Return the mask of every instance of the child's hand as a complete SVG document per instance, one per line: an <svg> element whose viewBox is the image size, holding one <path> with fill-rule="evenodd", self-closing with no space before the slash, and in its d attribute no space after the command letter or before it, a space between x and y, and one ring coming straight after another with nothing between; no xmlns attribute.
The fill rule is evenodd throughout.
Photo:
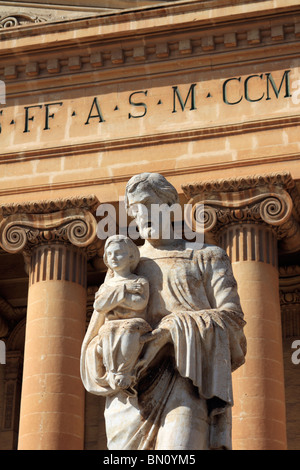
<svg viewBox="0 0 300 470"><path fill-rule="evenodd" d="M141 283L139 282L133 282L129 283L126 283L125 286L126 291L133 294L141 294L143 291L143 287Z"/></svg>

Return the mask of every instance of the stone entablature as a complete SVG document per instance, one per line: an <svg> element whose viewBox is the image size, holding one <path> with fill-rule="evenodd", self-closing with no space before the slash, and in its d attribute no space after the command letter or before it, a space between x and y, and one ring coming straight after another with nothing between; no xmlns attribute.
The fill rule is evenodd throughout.
<svg viewBox="0 0 300 470"><path fill-rule="evenodd" d="M267 48L270 55L276 54L278 45L288 47L291 54L297 46L300 35L300 15L295 17L291 15L284 22L272 25L265 19L257 20L257 26L255 30L251 21L241 24L237 21L227 28L217 24L213 27L206 24L199 28L193 28L183 34L174 27L166 36L163 30L158 36L145 38L142 31L136 30L135 38L128 38L122 47L118 44L114 44L114 33L107 28L107 34L102 34L101 43L86 50L81 49L79 54L78 45L69 41L69 56L67 60L63 51L59 51L59 43L55 46L56 54L46 61L42 51L39 56L35 53L25 66L20 56L19 63L7 64L0 72L1 76L10 81L21 80L27 77L36 78L43 78L68 75L79 71L86 72L96 70L107 70L125 65L130 66L137 64L161 62L169 58L173 59L190 58L201 60L199 67L205 69L208 65L207 58L211 56L217 65L225 53L228 59L239 50L240 64L244 59L249 61L249 52L255 51L255 60L265 60ZM17 25L22 21L29 24L45 23L47 19L34 16L19 15L0 19L0 36L2 27L6 37L8 25ZM44 24L45 34L50 33L51 24ZM260 56L259 47L263 47L264 53ZM91 35L96 25L90 25ZM64 33L56 26L59 36ZM42 50L44 46L40 43L38 47ZM96 20L101 23L101 17ZM130 16L127 22L131 23ZM38 33L43 34L42 30Z"/></svg>
<svg viewBox="0 0 300 470"><path fill-rule="evenodd" d="M293 85L298 76L300 12L293 0L278 4L270 17L269 4L263 1L234 4L228 0L217 4L211 1L178 2L162 6L61 22L20 26L1 29L0 78L6 82L7 102L0 111L1 164L7 165L0 193L3 202L16 198L21 201L30 193L35 201L42 191L47 197L67 191L72 195L90 193L96 185L101 201L116 201L131 171L131 162L138 162L138 171L148 171L156 167L178 187L196 174L208 179L210 172L242 174L252 174L251 165L263 164L262 172L288 167L297 180L299 106L292 102ZM110 196L111 184L115 185L114 196Z"/></svg>

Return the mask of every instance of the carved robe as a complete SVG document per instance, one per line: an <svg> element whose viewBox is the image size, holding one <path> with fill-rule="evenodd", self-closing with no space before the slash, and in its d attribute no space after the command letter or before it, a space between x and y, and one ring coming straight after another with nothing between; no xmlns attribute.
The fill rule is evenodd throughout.
<svg viewBox="0 0 300 470"><path fill-rule="evenodd" d="M93 342L99 347L89 365L94 364L97 383L114 390L123 389L125 394L131 396L136 394L135 384L136 380L136 366L138 357L143 347L142 336L152 330L146 319L148 298L149 298L149 283L145 278L132 275L127 279L114 279L109 276L96 293L94 305L94 313L88 329L87 336L93 337ZM141 287L141 292L133 294L127 291L125 285L135 284L137 282ZM101 355L101 362L98 361Z"/></svg>
<svg viewBox="0 0 300 470"><path fill-rule="evenodd" d="M140 371L137 397L127 397L121 393L115 394L109 387L99 383L102 365L95 351L95 341L92 333L88 331L83 344L81 369L83 382L87 390L93 393L106 396L105 420L109 449L140 450L177 449L186 450L231 448L231 408L233 404L231 372L243 364L246 351L246 342L243 332L244 322L235 280L233 276L230 262L225 252L218 247L205 245L201 250L186 249L184 241L178 241L177 245L165 250L156 249L148 245L146 249L142 247L138 274L149 280L150 293L146 319L154 329L159 325L167 325L171 333L172 343L161 350L147 369Z"/></svg>

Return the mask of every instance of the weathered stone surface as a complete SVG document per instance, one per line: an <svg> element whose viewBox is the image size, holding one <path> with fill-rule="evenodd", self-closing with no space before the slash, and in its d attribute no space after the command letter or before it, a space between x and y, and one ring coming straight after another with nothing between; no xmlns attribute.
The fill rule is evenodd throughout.
<svg viewBox="0 0 300 470"><path fill-rule="evenodd" d="M109 308L122 307L124 292L118 283L118 275L115 280L115 292L101 304L96 295L95 310L82 347L81 372L84 385L89 392L106 396L106 426L109 449L193 449L220 449L231 448L231 408L233 404L231 380L231 372L243 364L246 351L246 341L243 332L244 322L235 280L232 273L230 262L225 252L218 247L205 245L201 248L187 249L185 241L173 239L172 233L169 239L163 239L160 228L153 227L141 206L149 210L152 204L173 203L177 201L177 191L159 174L143 174L132 178L126 187L126 206L130 214L134 216L140 232L146 241L141 250L141 259L136 270L137 275L149 280L150 294L145 318L154 330L144 336L146 342L137 362L137 394L129 394L125 387L122 391L108 380L105 371L106 354L99 345L98 329L103 325L103 315ZM109 293L109 287L104 282L102 289L105 294ZM115 344L110 340L111 350L110 355L115 353ZM136 341L132 343L134 353L138 350ZM124 338L117 336L117 340L122 342ZM116 360L119 352L117 347Z"/></svg>

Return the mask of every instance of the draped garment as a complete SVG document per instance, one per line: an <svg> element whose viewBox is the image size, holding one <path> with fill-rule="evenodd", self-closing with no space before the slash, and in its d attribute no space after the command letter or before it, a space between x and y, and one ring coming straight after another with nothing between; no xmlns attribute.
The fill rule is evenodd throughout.
<svg viewBox="0 0 300 470"><path fill-rule="evenodd" d="M105 421L109 449L145 449L150 450L172 448L172 433L166 424L175 407L179 408L178 419L174 416L174 435L179 432L178 427L192 430L181 449L206 448L210 449L231 448L231 408L233 404L231 373L245 362L246 342L243 330L245 324L235 281L229 259L223 250L215 246L205 245L200 249L187 249L184 241L178 241L177 246L164 250L148 246L141 249L141 258L137 273L149 280L150 292L146 319L152 327L165 326L171 331L172 344L159 353L151 365L145 371L141 370L137 396L129 397L121 393L115 394L107 382L100 380L103 375L103 365L95 350L96 341L92 329L88 330L82 347L81 366L82 379L87 391L106 397ZM207 446L201 442L201 420L207 420L209 429ZM92 317L91 324L96 321Z"/></svg>

